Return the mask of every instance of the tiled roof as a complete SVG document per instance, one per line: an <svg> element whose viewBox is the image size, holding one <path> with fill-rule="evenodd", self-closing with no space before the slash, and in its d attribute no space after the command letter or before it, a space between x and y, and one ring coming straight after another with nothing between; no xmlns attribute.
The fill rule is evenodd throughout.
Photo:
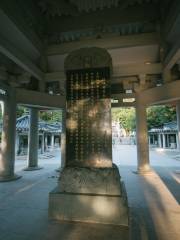
<svg viewBox="0 0 180 240"><path fill-rule="evenodd" d="M164 123L165 124L161 127L157 128L153 128L148 131L150 133L165 132L176 132L177 130L177 122L175 121L172 122Z"/></svg>
<svg viewBox="0 0 180 240"><path fill-rule="evenodd" d="M62 129L61 124L59 123L47 123L44 121L39 121L39 131L41 131L53 133L60 133ZM28 131L29 129L30 116L29 115L25 115L17 119L16 124L16 130L19 131Z"/></svg>
<svg viewBox="0 0 180 240"><path fill-rule="evenodd" d="M166 131L177 131L177 122L173 121L174 122L165 123L163 127L163 130Z"/></svg>

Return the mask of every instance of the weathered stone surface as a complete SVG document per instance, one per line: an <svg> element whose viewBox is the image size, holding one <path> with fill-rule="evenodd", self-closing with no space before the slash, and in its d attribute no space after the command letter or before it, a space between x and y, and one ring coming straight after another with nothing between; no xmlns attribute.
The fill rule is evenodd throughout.
<svg viewBox="0 0 180 240"><path fill-rule="evenodd" d="M112 167L112 144L111 121L111 109L110 86L110 69L106 67L107 68L84 69L68 71L67 74L67 95L66 93L67 101L66 138L66 166L95 167Z"/></svg>
<svg viewBox="0 0 180 240"><path fill-rule="evenodd" d="M126 204L123 202L121 197L117 196L100 195L80 194L73 194L53 192L50 194L49 207L50 205L49 212L49 218L57 220L76 221L105 224L122 225L128 226L128 216Z"/></svg>
<svg viewBox="0 0 180 240"><path fill-rule="evenodd" d="M58 190L61 192L74 193L99 194L116 195L120 196L122 195L122 191L120 181L120 176L117 168L114 164L113 168L94 168L72 167L66 167L61 173L59 181Z"/></svg>
<svg viewBox="0 0 180 240"><path fill-rule="evenodd" d="M111 59L108 53L102 49L92 48L88 48L74 52L67 57L65 65L67 79L66 90L67 109L66 120L66 164L60 175L58 186L54 191L50 193L49 202L49 219L75 221L121 225L128 226L128 210L126 194L117 167L112 165L112 142L111 119L111 83L110 79Z"/></svg>
<svg viewBox="0 0 180 240"><path fill-rule="evenodd" d="M1 175L0 178L0 182L7 182L17 180L21 178L23 176L21 176L14 174L14 175L2 177Z"/></svg>
<svg viewBox="0 0 180 240"><path fill-rule="evenodd" d="M112 67L112 61L111 57L107 51L106 49L94 47L90 47L92 48L82 48L74 51L66 58L64 66L66 70L73 69L94 68L107 67Z"/></svg>
<svg viewBox="0 0 180 240"><path fill-rule="evenodd" d="M120 180L120 176L117 168L115 165L111 168L93 168L71 167L67 167L62 171L58 187L54 191L50 193L49 202L49 216L51 219L60 220L78 221L100 223L120 225L124 225L128 226L128 211L126 194L123 183Z"/></svg>

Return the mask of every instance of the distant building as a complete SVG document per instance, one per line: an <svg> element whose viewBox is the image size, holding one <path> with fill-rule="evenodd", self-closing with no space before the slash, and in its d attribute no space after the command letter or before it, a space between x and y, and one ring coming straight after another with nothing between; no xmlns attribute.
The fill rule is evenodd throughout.
<svg viewBox="0 0 180 240"><path fill-rule="evenodd" d="M62 128L61 123L49 123L40 120L39 123L39 153L43 153L46 151L60 146L61 136L61 132ZM16 154L19 155L23 155L27 154L28 148L28 137L29 129L30 117L29 115L25 115L17 119L16 124ZM2 122L0 128L2 132Z"/></svg>
<svg viewBox="0 0 180 240"><path fill-rule="evenodd" d="M178 148L178 135L177 124L174 120L174 122L165 123L162 127L157 128L153 128L148 131L149 135L149 144L151 147L155 147L166 148L174 149Z"/></svg>
<svg viewBox="0 0 180 240"><path fill-rule="evenodd" d="M112 124L112 141L113 145L115 144L130 145L135 144L136 140L135 142L135 134L136 133L132 132L127 135L127 132L126 131L119 122L117 122L113 121Z"/></svg>
<svg viewBox="0 0 180 240"><path fill-rule="evenodd" d="M123 128L119 122L117 122L113 121L112 124L112 138L116 138L126 136L126 132L124 128Z"/></svg>

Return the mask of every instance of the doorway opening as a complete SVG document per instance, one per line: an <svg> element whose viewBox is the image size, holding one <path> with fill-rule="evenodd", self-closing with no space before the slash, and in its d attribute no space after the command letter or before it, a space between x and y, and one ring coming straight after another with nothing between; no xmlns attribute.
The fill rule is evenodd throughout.
<svg viewBox="0 0 180 240"><path fill-rule="evenodd" d="M62 110L43 110L39 109L38 134L38 163L41 167L45 168L46 166L53 165L55 169L60 167L61 163L61 148L60 150L61 142L62 120ZM19 171L23 169L27 166L28 152L29 135L30 123L30 112L28 107L20 105L18 105L17 109L16 132L16 145L15 154L16 152L15 171Z"/></svg>
<svg viewBox="0 0 180 240"><path fill-rule="evenodd" d="M177 155L179 155L179 146L178 131L176 111L176 105L170 104L166 105L162 105L152 106L148 108L147 109L147 118L148 132L149 144L150 158L150 162L152 166L172 166L177 162L174 162ZM164 158L163 162L160 158Z"/></svg>
<svg viewBox="0 0 180 240"><path fill-rule="evenodd" d="M136 134L136 125L135 108L131 107L126 108L124 107L122 108L112 108L112 144L113 162L117 165L130 165L137 166L137 161Z"/></svg>

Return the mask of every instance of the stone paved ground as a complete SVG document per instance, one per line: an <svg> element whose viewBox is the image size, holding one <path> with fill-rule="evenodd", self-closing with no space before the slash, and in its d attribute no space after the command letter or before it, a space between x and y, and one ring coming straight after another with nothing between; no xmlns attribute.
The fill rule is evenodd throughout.
<svg viewBox="0 0 180 240"><path fill-rule="evenodd" d="M116 240L120 239L127 240L127 228L114 226L110 226L98 224L88 224L64 222L57 223L48 221L48 194L57 184L58 173L54 170L59 168L60 164L59 150L45 154L45 159L40 158L40 165L44 169L37 171L29 172L20 170L26 166L26 161L24 157L21 157L21 160L16 160L16 173L23 177L17 181L0 184L0 240L95 240L93 239L102 240L107 240L111 239ZM54 153L55 158L47 158Z"/></svg>
<svg viewBox="0 0 180 240"><path fill-rule="evenodd" d="M56 185L58 173L53 170L58 168L60 164L59 155L59 150L46 154L45 159L40 158L40 165L44 167L41 171L28 172L20 171L26 164L26 159L16 160L16 172L22 176L21 180L0 184L0 240L47 240L54 240L58 239L65 240L114 240L118 239L125 240L126 230L115 227L92 224L53 223L48 221L47 215L48 207L48 194ZM180 161L173 158L178 153L172 152L161 152L151 151L150 156L154 171L153 175L141 176L133 173L136 168L136 148L133 146L115 146L113 153L114 162L118 165L127 190L130 210L131 230L131 239L134 240L170 240L180 240L180 212L179 207L180 191L179 187L180 177L176 171L180 169ZM54 158L48 157L54 154Z"/></svg>
<svg viewBox="0 0 180 240"><path fill-rule="evenodd" d="M180 240L180 205L179 207L180 199L180 175L175 172L180 171L180 161L173 158L179 153L172 151L160 151L150 150L150 160L154 173L150 175L142 176L133 173L136 169L136 164L137 160L136 155L136 146L116 146L113 150L113 157L114 161L119 167L121 175L125 183L130 208L131 224L131 239L136 240L145 239L160 240L158 239L167 240Z"/></svg>

